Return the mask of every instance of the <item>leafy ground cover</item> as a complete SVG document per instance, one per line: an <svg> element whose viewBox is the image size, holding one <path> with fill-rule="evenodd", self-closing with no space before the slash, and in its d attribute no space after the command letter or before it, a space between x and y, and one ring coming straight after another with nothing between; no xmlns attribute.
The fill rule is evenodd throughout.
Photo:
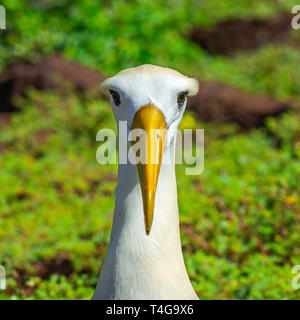
<svg viewBox="0 0 300 320"><path fill-rule="evenodd" d="M112 116L108 105L100 101L80 102L77 97L62 98L51 94L32 92L22 112L14 115L10 126L0 132L0 142L6 146L0 157L1 169L1 218L0 222L1 258L8 271L8 292L0 294L2 298L90 298L94 288L108 242L114 203L113 191L116 183L116 166L104 166L96 163L95 155L99 142L95 141L95 133L102 127L114 127ZM216 131L213 125L196 123L192 115L187 113L181 126L204 127L206 132L205 169L201 176L185 176L184 166L177 167L177 174L184 253L189 273L200 297L218 299L300 298L299 294L291 286L291 266L299 262L299 190L300 158L298 117L289 113L278 120L269 120L268 129L255 130L244 134L236 134L237 128L228 124Z"/></svg>

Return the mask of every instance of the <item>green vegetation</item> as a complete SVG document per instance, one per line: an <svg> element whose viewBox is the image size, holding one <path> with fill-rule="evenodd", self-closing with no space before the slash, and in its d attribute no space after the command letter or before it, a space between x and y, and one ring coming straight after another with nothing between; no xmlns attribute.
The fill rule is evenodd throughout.
<svg viewBox="0 0 300 320"><path fill-rule="evenodd" d="M115 165L98 165L95 158L97 147L96 134L99 129L106 127L116 128L111 111L106 102L90 99L83 101L75 95L63 97L53 93L31 91L26 99L17 102L23 111L14 114L10 125L0 129L0 263L6 267L8 289L0 292L0 299L89 299L93 293L108 243L113 211L117 169ZM300 291L291 287L293 265L300 264L300 138L299 113L292 112L277 118L269 118L266 127L243 133L237 125L217 125L198 122L190 112L185 115L182 126L205 128L205 170L201 176L185 176L183 166L177 166L180 214L183 225L182 238L185 261L195 289L201 299L300 299ZM267 46L253 52L244 52L232 57L211 56L184 38L185 33L195 23L209 27L219 20L230 17L272 16L284 8L289 9L296 1L202 1L151 1L147 0L125 1L32 1L11 0L1 2L6 7L9 32L0 38L0 71L19 58L36 61L41 54L59 52L70 58L109 74L126 67L144 63L166 65L195 76L225 82L248 91L297 101L300 97L300 58L298 49L286 46ZM186 235L186 228L195 236Z"/></svg>

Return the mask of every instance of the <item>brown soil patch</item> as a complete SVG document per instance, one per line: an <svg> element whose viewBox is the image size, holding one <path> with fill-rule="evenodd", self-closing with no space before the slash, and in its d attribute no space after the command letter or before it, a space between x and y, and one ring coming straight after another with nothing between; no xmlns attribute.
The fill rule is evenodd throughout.
<svg viewBox="0 0 300 320"><path fill-rule="evenodd" d="M267 97L249 94L221 83L205 81L201 81L199 93L194 97L190 98L188 105L189 109L195 112L201 120L206 121L229 122L235 122L240 124L245 129L258 126L263 125L265 119L270 116L276 116L292 108L287 102L283 102Z"/></svg>
<svg viewBox="0 0 300 320"><path fill-rule="evenodd" d="M0 152L5 151L9 146L9 144L5 143L1 143L0 141Z"/></svg>
<svg viewBox="0 0 300 320"><path fill-rule="evenodd" d="M10 115L9 113L0 113L0 129L1 129L6 126L10 124L11 120Z"/></svg>
<svg viewBox="0 0 300 320"><path fill-rule="evenodd" d="M53 90L64 95L71 90L81 94L92 93L97 95L102 98L100 91L100 83L106 78L96 71L80 65L74 62L67 61L57 55L44 57L38 64L34 65L27 63L19 63L14 65L0 76L0 128L4 124L9 123L9 117L5 115L2 119L1 112L5 111L8 112L18 110L14 104L14 97L19 95L24 96L28 87L33 87L40 90ZM266 117L277 115L290 108L289 104L265 97L257 96L244 93L229 86L215 82L201 81L199 94L189 100L189 108L197 113L200 119L207 121L232 122L237 122L243 127L247 128L261 125ZM51 132L41 132L39 139L43 142ZM103 178L108 181L115 181L115 177L107 176ZM2 150L8 146L1 145Z"/></svg>
<svg viewBox="0 0 300 320"><path fill-rule="evenodd" d="M50 275L56 274L68 276L72 274L74 270L73 268L72 261L67 257L63 255L58 255L52 259L47 261L39 262L34 265L35 275L43 279L48 279L52 276Z"/></svg>
<svg viewBox="0 0 300 320"><path fill-rule="evenodd" d="M56 131L52 129L43 129L45 130L40 130L36 131L34 135L36 142L38 145L42 145L45 144L49 136L56 133Z"/></svg>
<svg viewBox="0 0 300 320"><path fill-rule="evenodd" d="M35 288L26 286L26 282L29 278L33 276L37 276L42 279L47 280L54 274L64 275L67 277L71 276L74 270L72 263L67 254L60 253L51 259L44 261L38 262L33 265L34 270L33 272L29 272L24 269L20 268L16 269L16 273L14 279L16 280L17 286L20 290L23 290L26 296L30 296ZM13 295L15 289L10 287L9 290Z"/></svg>
<svg viewBox="0 0 300 320"><path fill-rule="evenodd" d="M34 65L29 63L16 63L0 76L0 112L7 112L16 111L17 109L13 101L15 96L24 96L27 88L32 87L41 90L56 90L63 94L65 94L71 90L74 90L78 93L95 93L100 96L100 84L106 78L96 71L71 61L66 60L58 55L53 55L51 56L47 56L40 60L40 62Z"/></svg>
<svg viewBox="0 0 300 320"><path fill-rule="evenodd" d="M111 173L106 173L105 175L104 173L103 180L104 180L108 182L117 182L117 176L115 174Z"/></svg>
<svg viewBox="0 0 300 320"><path fill-rule="evenodd" d="M191 40L199 45L211 54L219 54L230 55L240 50L250 50L258 48L263 45L276 42L289 41L289 35L291 31L291 21L293 16L288 13L282 13L280 15L266 19L254 19L250 20L242 19L234 19L217 23L212 30L207 30L197 26L193 28L188 36Z"/></svg>
<svg viewBox="0 0 300 320"><path fill-rule="evenodd" d="M209 252L209 253L218 257L220 256L216 249L208 242L200 237L199 234L199 232L197 232L192 224L188 224L186 223L180 225L182 232L186 234L190 239L202 249Z"/></svg>

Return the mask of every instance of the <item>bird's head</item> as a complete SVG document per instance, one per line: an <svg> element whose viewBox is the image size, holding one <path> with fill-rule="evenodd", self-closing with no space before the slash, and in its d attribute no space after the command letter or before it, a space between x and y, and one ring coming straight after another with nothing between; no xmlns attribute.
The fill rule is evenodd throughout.
<svg viewBox="0 0 300 320"><path fill-rule="evenodd" d="M140 149L144 150L144 160L137 163L138 172L141 188L143 200L146 234L149 235L151 228L153 216L156 190L163 153L175 137L186 106L186 97L195 95L198 91L198 81L183 75L175 70L152 65L143 65L138 67L126 69L106 80L102 84L102 89L105 93L110 94L110 101L117 124L120 121L127 121L128 129L142 129L146 135L146 139L141 140L147 145Z"/></svg>

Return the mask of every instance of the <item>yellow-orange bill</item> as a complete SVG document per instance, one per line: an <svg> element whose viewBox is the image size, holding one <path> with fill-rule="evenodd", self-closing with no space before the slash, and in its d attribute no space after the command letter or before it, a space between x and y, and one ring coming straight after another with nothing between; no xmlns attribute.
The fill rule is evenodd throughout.
<svg viewBox="0 0 300 320"><path fill-rule="evenodd" d="M146 234L149 235L151 229L153 218L155 200L157 184L164 150L165 149L167 133L167 128L164 116L160 110L155 105L149 104L139 109L134 118L131 129L142 129L144 134L142 141L144 148L142 148L146 154L140 155L144 160L137 163L138 172L143 200L145 226Z"/></svg>

